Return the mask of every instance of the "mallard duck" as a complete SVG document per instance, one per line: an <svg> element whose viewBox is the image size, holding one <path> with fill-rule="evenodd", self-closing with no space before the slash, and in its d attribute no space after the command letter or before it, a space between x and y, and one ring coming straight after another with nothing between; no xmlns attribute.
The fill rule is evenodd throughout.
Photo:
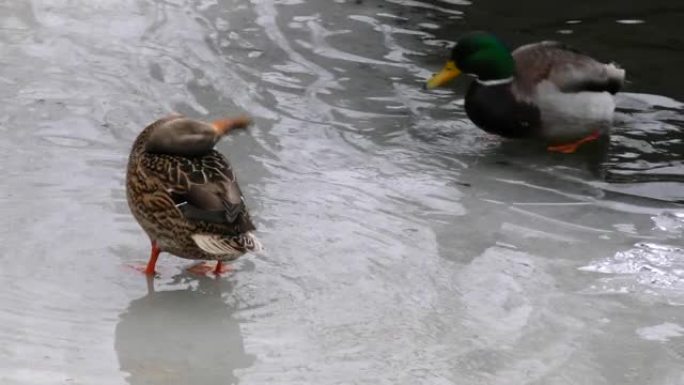
<svg viewBox="0 0 684 385"><path fill-rule="evenodd" d="M151 255L144 272L149 275L154 275L157 258L162 250L182 258L201 260L216 260L215 273L220 274L223 270L222 262L234 260L246 252L260 249L260 243L252 232L255 230L233 171L227 160L213 148L220 138L233 129L246 127L250 122L248 118L222 119L209 124L180 116L174 115L156 121L148 126L139 134L132 147L127 168L126 185L127 199L131 212L151 240Z"/></svg>
<svg viewBox="0 0 684 385"><path fill-rule="evenodd" d="M512 52L495 36L486 32L471 32L460 38L452 50L450 58L442 70L427 81L426 87L430 89L444 85L463 73L476 77L465 95L465 107L468 117L484 131L509 138L537 138L549 144L548 150L568 153L574 152L582 143L597 139L608 132L612 121L615 104L613 96L624 85L625 71L614 64L605 64L561 43L548 41L521 46Z"/></svg>

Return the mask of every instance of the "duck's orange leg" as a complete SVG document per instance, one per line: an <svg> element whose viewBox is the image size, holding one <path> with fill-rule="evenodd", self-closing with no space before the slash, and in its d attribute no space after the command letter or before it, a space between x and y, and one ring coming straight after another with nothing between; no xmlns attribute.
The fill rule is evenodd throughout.
<svg viewBox="0 0 684 385"><path fill-rule="evenodd" d="M156 273L155 269L157 260L159 255L161 251L157 245L156 241L152 241L151 246L151 252L149 260L146 265L142 264L127 265L131 268L138 271L143 273L149 276L154 276Z"/></svg>
<svg viewBox="0 0 684 385"><path fill-rule="evenodd" d="M570 143L558 145L548 146L547 150L551 152L557 152L561 153L568 154L576 152L579 147L584 144L599 139L601 135L600 131L596 131L591 134L577 141Z"/></svg>
<svg viewBox="0 0 684 385"><path fill-rule="evenodd" d="M144 272L147 275L154 275L155 273L156 262L161 251L157 245L156 241L152 241L151 248L151 253L150 258Z"/></svg>

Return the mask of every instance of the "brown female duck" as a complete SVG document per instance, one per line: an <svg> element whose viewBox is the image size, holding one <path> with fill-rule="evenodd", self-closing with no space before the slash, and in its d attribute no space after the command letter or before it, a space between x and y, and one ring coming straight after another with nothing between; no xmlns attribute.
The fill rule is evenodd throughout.
<svg viewBox="0 0 684 385"><path fill-rule="evenodd" d="M222 273L222 262L234 260L246 252L260 249L260 244L252 232L255 230L233 171L227 160L213 148L221 137L236 128L245 128L250 122L248 118L224 119L209 124L180 116L170 116L156 121L145 128L135 140L129 158L126 180L126 188L128 203L133 215L151 240L151 255L145 270L146 275L154 275L158 253L165 251L182 258L201 260L217 260L215 273Z"/></svg>

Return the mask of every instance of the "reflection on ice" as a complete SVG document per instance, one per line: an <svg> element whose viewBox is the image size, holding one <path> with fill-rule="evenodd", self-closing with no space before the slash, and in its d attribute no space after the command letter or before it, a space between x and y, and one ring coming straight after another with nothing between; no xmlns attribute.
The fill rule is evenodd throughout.
<svg viewBox="0 0 684 385"><path fill-rule="evenodd" d="M225 303L222 296L230 294L232 290L230 283L209 278L200 278L195 286L173 290L156 291L150 282L148 294L132 301L120 318L115 331L115 346L121 370L126 373L128 382L132 385L155 384L181 385L194 384L237 384L236 369L248 367L252 364L254 358L245 353L239 324L234 318L234 310Z"/></svg>

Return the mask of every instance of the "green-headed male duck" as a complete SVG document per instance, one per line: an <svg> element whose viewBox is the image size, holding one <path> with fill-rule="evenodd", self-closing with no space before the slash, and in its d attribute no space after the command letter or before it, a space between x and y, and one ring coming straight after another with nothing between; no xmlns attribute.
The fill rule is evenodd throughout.
<svg viewBox="0 0 684 385"><path fill-rule="evenodd" d="M444 85L463 73L473 76L475 80L470 85L465 98L465 107L468 117L484 131L509 138L535 138L546 142L550 151L572 153L582 144L608 134L612 123L615 104L613 96L624 85L625 71L614 64L602 63L561 43L548 41L521 46L512 52L494 35L484 32L471 32L461 37L451 51L451 56L442 70L425 84L430 89Z"/></svg>

